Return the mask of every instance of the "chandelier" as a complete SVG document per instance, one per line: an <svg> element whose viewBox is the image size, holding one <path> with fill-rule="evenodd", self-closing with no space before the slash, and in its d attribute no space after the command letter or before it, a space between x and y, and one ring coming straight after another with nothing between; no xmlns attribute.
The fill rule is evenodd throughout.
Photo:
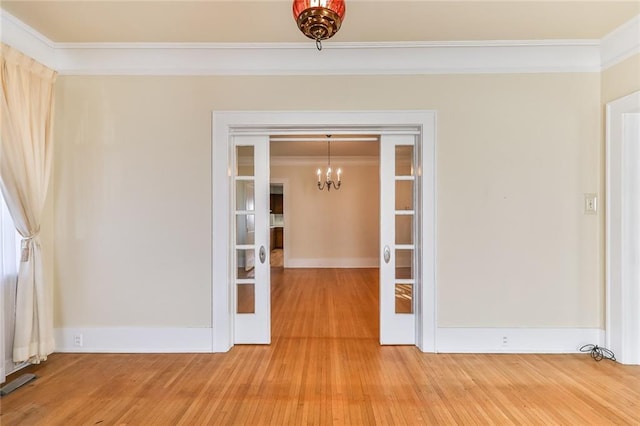
<svg viewBox="0 0 640 426"><path fill-rule="evenodd" d="M316 41L316 46L318 50L322 49L321 41L332 37L339 30L345 14L346 8L344 0L293 0L293 14L299 28L306 36Z"/></svg>
<svg viewBox="0 0 640 426"><path fill-rule="evenodd" d="M331 135L327 135L328 156L328 164L327 169L325 175L325 180L323 183L321 179L322 175L321 169L317 169L317 185L319 190L323 190L326 188L329 192L332 186L337 190L339 190L341 185L341 170L339 167L337 170L337 183L332 180L332 175L330 146L330 142Z"/></svg>

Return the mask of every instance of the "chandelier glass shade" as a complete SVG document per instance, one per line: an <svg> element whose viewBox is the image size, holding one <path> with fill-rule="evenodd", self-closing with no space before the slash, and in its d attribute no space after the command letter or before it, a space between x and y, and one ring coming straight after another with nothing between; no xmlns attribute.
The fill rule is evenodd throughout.
<svg viewBox="0 0 640 426"><path fill-rule="evenodd" d="M331 38L339 30L345 15L346 9L345 0L293 0L293 15L299 28L305 36L316 41L316 45L319 51L322 49L321 41Z"/></svg>
<svg viewBox="0 0 640 426"><path fill-rule="evenodd" d="M341 186L341 174L342 172L340 168L337 169L337 182L333 180L332 175L333 171L331 165L330 135L328 135L327 146L328 151L327 158L328 158L327 163L328 163L326 172L324 174L325 181L323 183L322 178L323 175L321 169L317 169L317 186L320 191L324 190L326 188L329 192L332 186L335 190L339 190Z"/></svg>

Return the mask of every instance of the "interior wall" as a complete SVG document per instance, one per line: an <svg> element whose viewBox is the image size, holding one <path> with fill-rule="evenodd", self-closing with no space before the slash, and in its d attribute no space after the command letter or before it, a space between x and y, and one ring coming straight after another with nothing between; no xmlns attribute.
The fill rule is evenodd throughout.
<svg viewBox="0 0 640 426"><path fill-rule="evenodd" d="M637 54L605 70L602 74L602 103L605 104L619 98L634 92L640 90L640 54Z"/></svg>
<svg viewBox="0 0 640 426"><path fill-rule="evenodd" d="M321 265L330 265L333 259L350 259L351 266L376 265L379 251L379 162L341 164L338 158L331 162L336 169L341 166L343 183L340 190L318 191L316 170L326 168L326 158L320 158L314 164L271 165L271 178L288 178L288 207L285 219L288 225L285 237L287 241L288 259L292 265L301 266L314 264Z"/></svg>
<svg viewBox="0 0 640 426"><path fill-rule="evenodd" d="M380 76L193 77L60 76L57 85L57 97L54 195L56 327L211 327L211 211L216 196L211 194L211 112L215 110L373 110L428 109L437 110L437 251L438 325L448 327L603 327L603 284L599 252L601 225L598 215L584 215L583 193L597 192L601 176L600 73L561 74ZM302 96L318 86L331 88L331 96ZM350 172L345 169L345 186Z"/></svg>

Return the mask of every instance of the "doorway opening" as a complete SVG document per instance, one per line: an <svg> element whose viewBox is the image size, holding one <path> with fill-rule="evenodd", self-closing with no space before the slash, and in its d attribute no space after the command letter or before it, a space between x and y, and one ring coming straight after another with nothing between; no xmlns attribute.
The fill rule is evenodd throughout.
<svg viewBox="0 0 640 426"><path fill-rule="evenodd" d="M285 223L284 204L284 183L276 183L272 178L270 185L269 199L270 215L269 223L270 229L270 264L271 268L284 268L284 246L285 236L284 227Z"/></svg>
<svg viewBox="0 0 640 426"><path fill-rule="evenodd" d="M380 144L378 135L331 135L331 159L328 158L327 135L297 134L270 136L270 226L271 255L270 264L272 341L297 337L350 338L377 340L379 333L379 296L380 186ZM318 169L325 179L329 161L333 170L334 182L339 168L344 182L339 188L318 185ZM282 186L276 182L285 182L284 196L286 207L282 210ZM283 270L281 260L283 247L287 260ZM281 244L280 230L284 231L284 245Z"/></svg>

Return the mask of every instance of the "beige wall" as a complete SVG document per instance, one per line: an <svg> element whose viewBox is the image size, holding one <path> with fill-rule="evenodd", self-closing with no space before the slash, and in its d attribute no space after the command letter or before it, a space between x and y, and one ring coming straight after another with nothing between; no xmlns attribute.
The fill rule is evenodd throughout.
<svg viewBox="0 0 640 426"><path fill-rule="evenodd" d="M338 191L319 191L316 186L317 178L315 172L318 167L326 168L326 159L321 157L316 164L271 166L271 178L284 178L288 180L288 192L287 197L289 204L287 220L290 232L286 235L289 260L301 262L310 259L327 259L346 258L364 261L377 258L379 251L379 164L342 164L335 159L332 163L335 167L342 167L344 183Z"/></svg>
<svg viewBox="0 0 640 426"><path fill-rule="evenodd" d="M437 254L438 320L440 326L603 327L601 263L599 256L601 226L597 216L583 214L583 192L597 192L601 174L600 74L583 74L412 76L164 77L62 77L58 79L54 192L56 327L135 326L210 327L211 110L316 110L435 109L438 114L437 169ZM308 97L310 86L331 88L331 96Z"/></svg>
<svg viewBox="0 0 640 426"><path fill-rule="evenodd" d="M640 54L637 54L609 68L602 73L602 103L604 104L634 92L640 90Z"/></svg>

